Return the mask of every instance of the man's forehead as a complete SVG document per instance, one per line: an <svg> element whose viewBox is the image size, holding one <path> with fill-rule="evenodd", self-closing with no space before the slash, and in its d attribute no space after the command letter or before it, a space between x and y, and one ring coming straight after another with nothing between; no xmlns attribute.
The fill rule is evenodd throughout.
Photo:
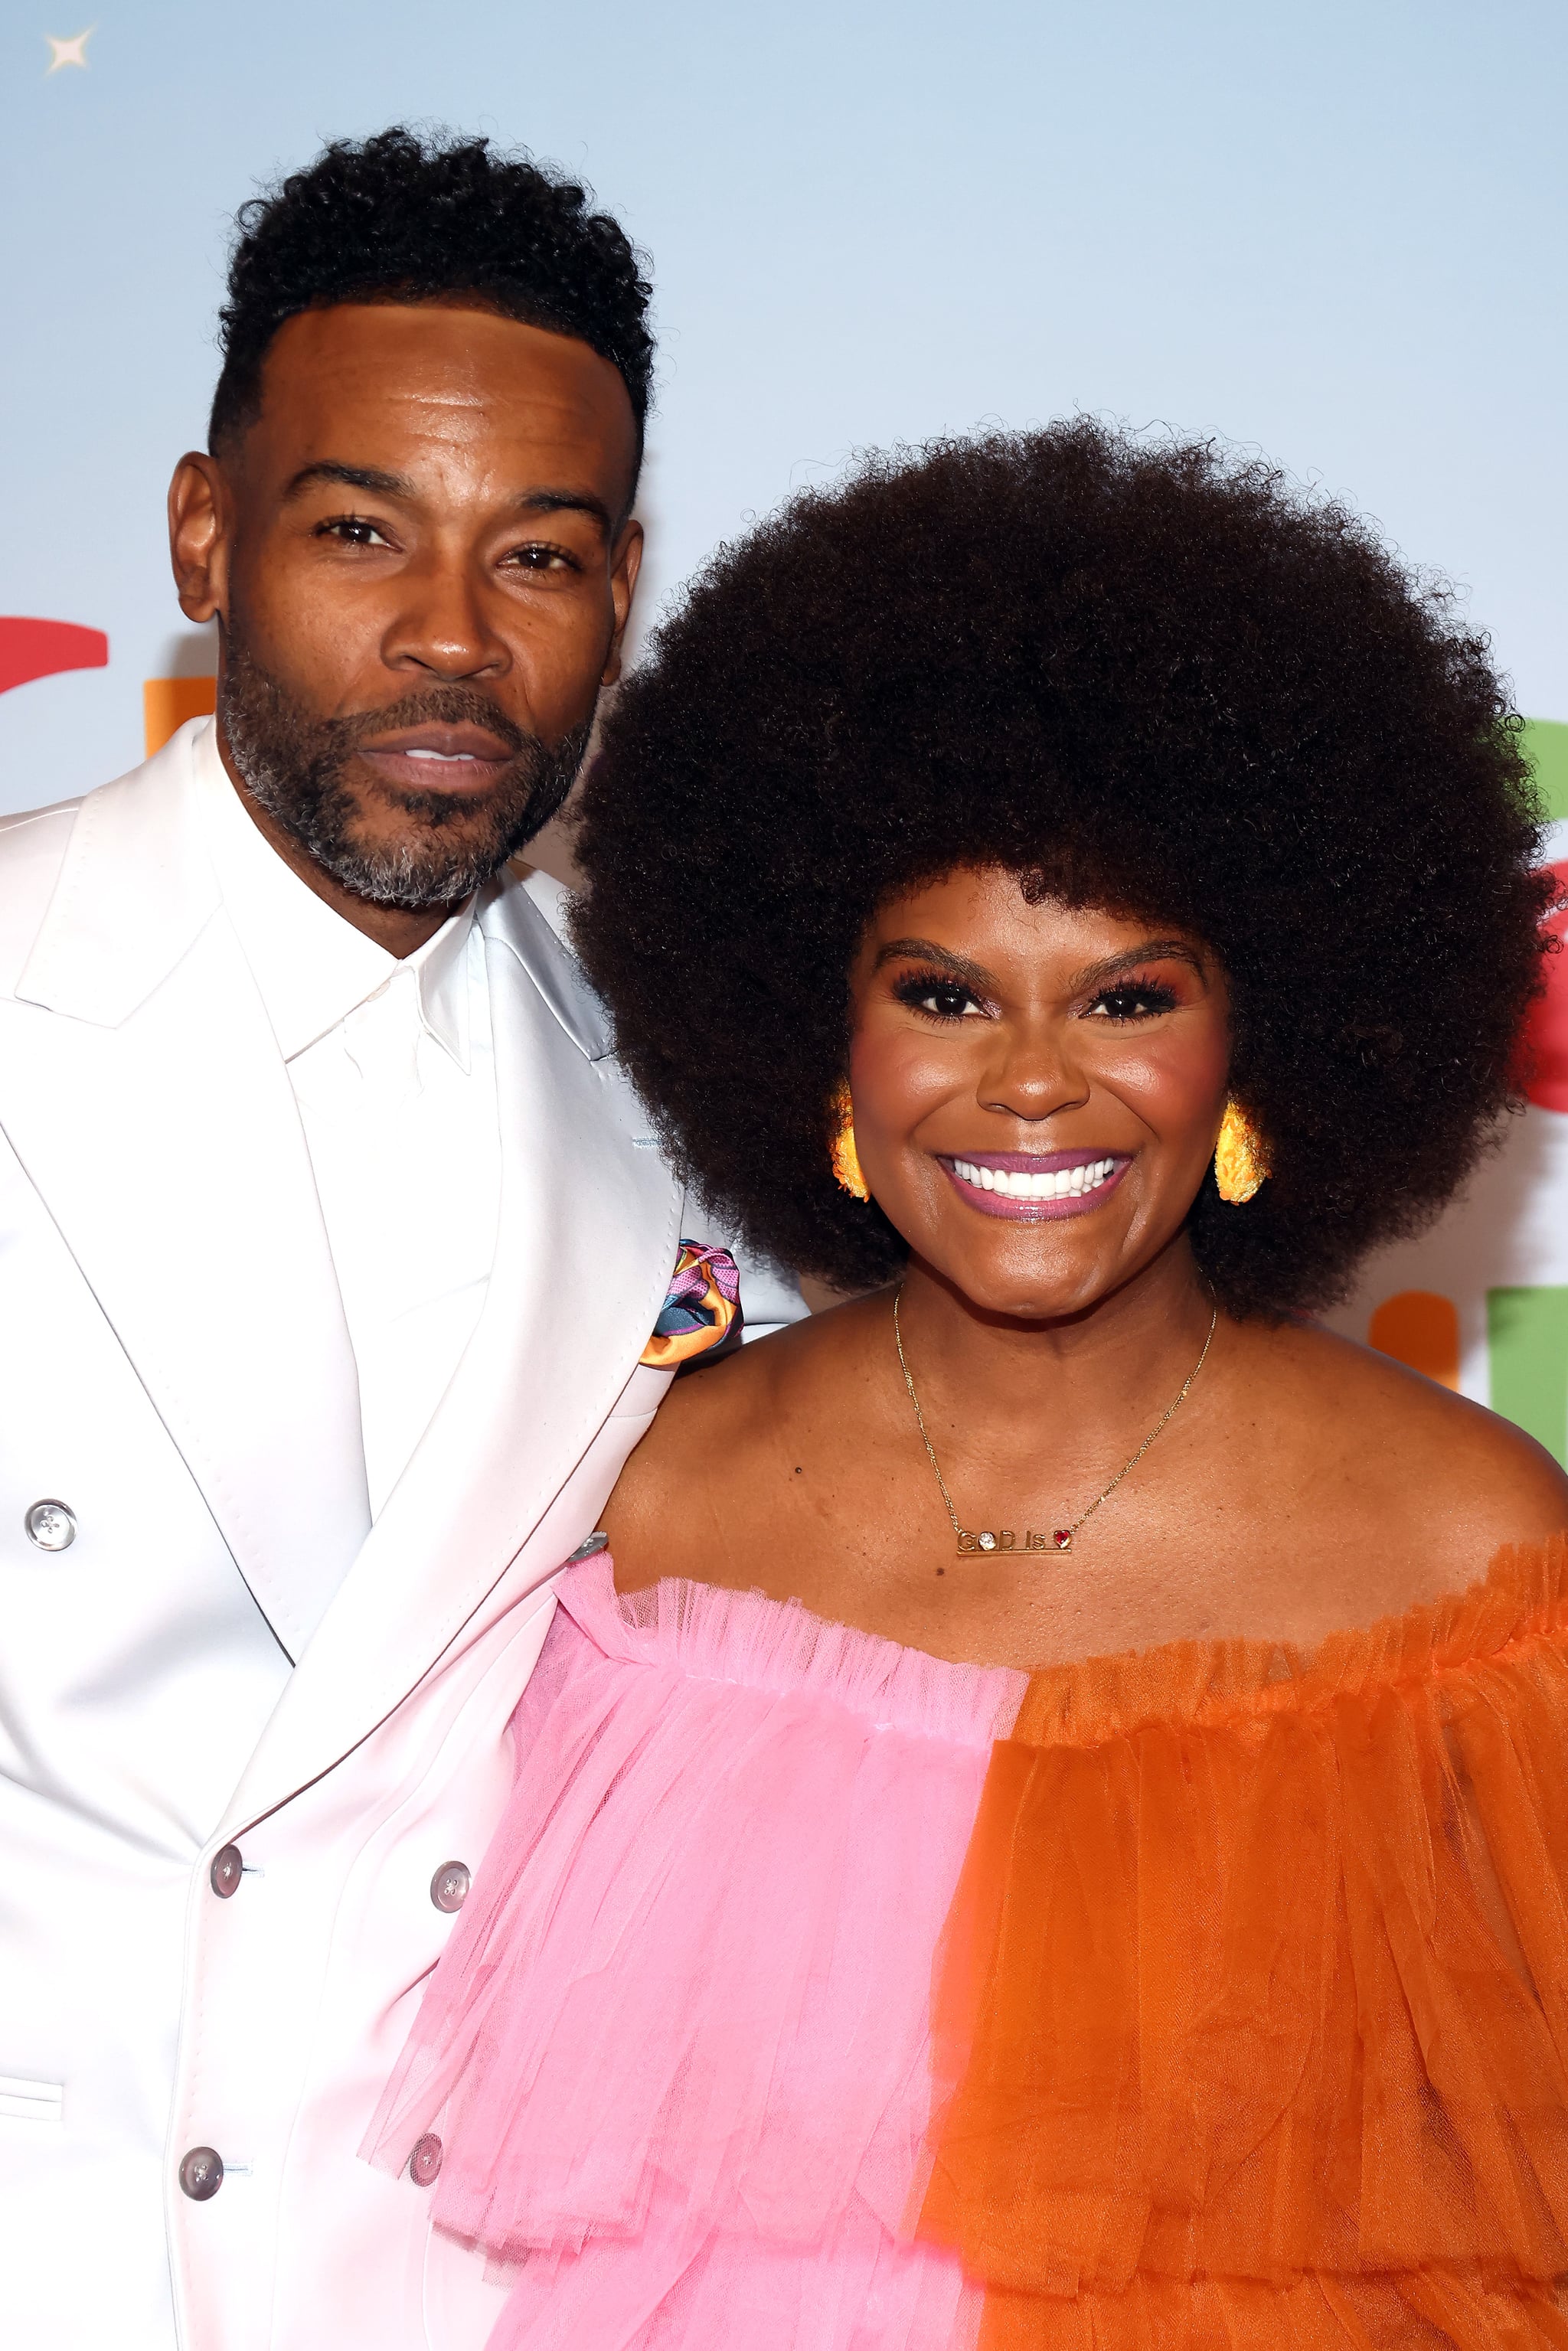
<svg viewBox="0 0 1568 2351"><path fill-rule="evenodd" d="M390 441L486 437L575 449L598 469L632 471L637 438L629 394L617 369L577 339L504 317L492 309L443 303L340 304L295 314L280 327L264 363L259 425L278 458L287 450L307 463L328 453L323 434L337 447L345 428Z"/></svg>

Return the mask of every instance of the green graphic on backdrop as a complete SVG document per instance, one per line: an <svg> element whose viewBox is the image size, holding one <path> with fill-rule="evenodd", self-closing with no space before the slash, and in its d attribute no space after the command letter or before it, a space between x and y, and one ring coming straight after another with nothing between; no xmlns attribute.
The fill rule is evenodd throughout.
<svg viewBox="0 0 1568 2351"><path fill-rule="evenodd" d="M1568 819L1568 723L1534 719L1524 723L1522 747L1533 768L1536 783L1542 796L1549 820Z"/></svg>
<svg viewBox="0 0 1568 2351"><path fill-rule="evenodd" d="M1563 1463L1568 1463L1568 1286L1493 1288L1486 1293L1491 1407L1521 1426Z"/></svg>
<svg viewBox="0 0 1568 2351"><path fill-rule="evenodd" d="M1492 1407L1531 1434L1561 1462L1568 1466L1568 1286L1493 1288L1487 1294L1490 1400ZM1523 741L1549 820L1568 819L1568 723L1531 719L1525 724Z"/></svg>

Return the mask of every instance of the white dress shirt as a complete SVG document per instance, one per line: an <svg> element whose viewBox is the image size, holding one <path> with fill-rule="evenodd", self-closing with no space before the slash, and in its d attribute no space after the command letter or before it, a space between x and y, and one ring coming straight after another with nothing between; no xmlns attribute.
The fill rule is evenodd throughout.
<svg viewBox="0 0 1568 2351"><path fill-rule="evenodd" d="M207 844L224 901L287 1066L299 1113L358 1370L364 1457L371 1514L378 1517L434 1414L477 1322L493 1266L499 1203L500 1150L485 946L469 902L419 950L401 961L341 917L281 861L244 806L208 735L196 765L203 785Z"/></svg>

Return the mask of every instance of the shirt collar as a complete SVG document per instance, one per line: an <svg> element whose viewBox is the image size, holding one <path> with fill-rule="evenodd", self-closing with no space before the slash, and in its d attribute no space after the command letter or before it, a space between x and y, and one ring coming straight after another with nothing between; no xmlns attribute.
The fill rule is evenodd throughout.
<svg viewBox="0 0 1568 2351"><path fill-rule="evenodd" d="M215 727L208 726L193 747L206 844L223 899L286 1062L294 1059L405 972L413 975L420 1024L465 1071L470 1067L466 956L475 916L473 898L408 958L396 958L332 909L282 861L247 811L216 750Z"/></svg>

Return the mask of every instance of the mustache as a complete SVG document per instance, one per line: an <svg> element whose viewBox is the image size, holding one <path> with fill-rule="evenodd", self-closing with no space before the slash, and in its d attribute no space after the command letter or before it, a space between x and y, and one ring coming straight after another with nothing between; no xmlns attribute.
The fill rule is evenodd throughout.
<svg viewBox="0 0 1568 2351"><path fill-rule="evenodd" d="M515 757L545 748L538 739L517 726L490 696L473 687L451 683L419 689L376 711L347 714L318 722L324 747L334 758L349 755L372 736L429 724L480 726L501 741Z"/></svg>

